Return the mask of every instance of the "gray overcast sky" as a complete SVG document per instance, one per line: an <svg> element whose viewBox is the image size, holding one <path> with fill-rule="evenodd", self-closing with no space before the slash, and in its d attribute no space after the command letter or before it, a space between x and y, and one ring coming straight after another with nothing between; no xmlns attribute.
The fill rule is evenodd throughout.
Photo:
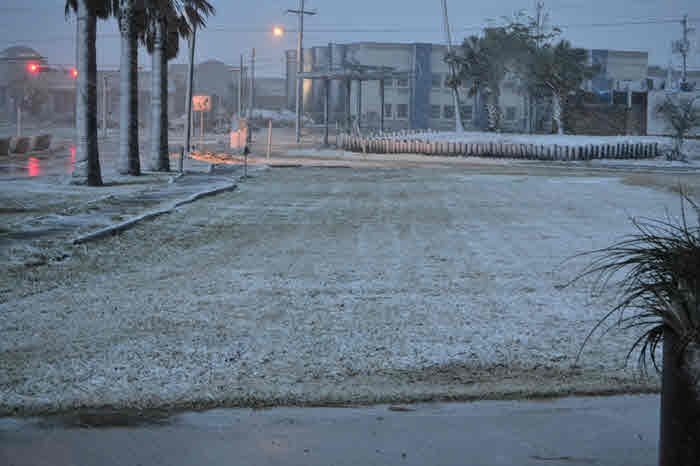
<svg viewBox="0 0 700 466"><path fill-rule="evenodd" d="M685 12L695 21L690 25L699 29L691 38L696 45L690 66L700 68L700 1L696 0L549 0L544 2L554 25L566 26L562 35L578 47L649 51L651 64L666 65L670 58L671 41L680 37L681 25L677 23L599 26L603 24L635 21L679 19ZM306 0L307 7L319 11L317 16L307 17L304 46L323 45L332 42L369 41L404 42L443 42L440 0ZM258 60L257 68L262 75L279 76L283 75L283 50L296 47L296 16L283 14L286 8L297 8L297 0L260 0L254 1L210 0L217 10L217 15L209 20L208 28L198 36L197 60L218 59L231 64L238 63L240 54L250 55L250 49L256 48ZM0 10L0 50L12 45L27 45L45 55L51 63L72 64L75 56L74 18L64 19L63 0L3 0ZM535 0L447 0L455 41L477 31L473 28L485 25L490 17L497 20L520 9L533 9ZM119 61L119 42L116 20L100 23L98 30L98 66L116 68ZM284 38L275 38L269 32L275 24L290 29ZM150 68L150 60L144 52L139 61L146 68ZM184 62L186 54L182 53L174 62Z"/></svg>

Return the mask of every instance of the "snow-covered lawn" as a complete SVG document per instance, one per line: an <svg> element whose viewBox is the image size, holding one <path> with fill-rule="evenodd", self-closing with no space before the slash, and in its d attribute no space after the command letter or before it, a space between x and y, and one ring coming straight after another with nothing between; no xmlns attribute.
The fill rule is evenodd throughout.
<svg viewBox="0 0 700 466"><path fill-rule="evenodd" d="M511 175L483 175L478 168L454 167L447 169L363 169L321 168L271 169L259 172L235 192L203 200L117 236L94 244L69 248L71 259L44 267L3 269L0 338L0 414L18 410L26 413L86 406L140 407L326 403L518 396L656 389L657 379L639 379L634 363L624 370L624 357L634 335L615 332L591 340L576 369L571 366L583 339L611 303L612 292L593 300L585 286L563 287L587 262L583 259L562 262L577 252L603 247L633 230L627 215L657 217L680 213L677 195L623 184L615 177L540 176L536 171Z"/></svg>

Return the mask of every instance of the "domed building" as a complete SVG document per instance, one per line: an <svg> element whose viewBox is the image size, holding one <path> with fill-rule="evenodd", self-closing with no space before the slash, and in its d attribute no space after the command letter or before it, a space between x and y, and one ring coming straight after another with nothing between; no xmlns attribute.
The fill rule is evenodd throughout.
<svg viewBox="0 0 700 466"><path fill-rule="evenodd" d="M14 113L11 103L11 88L26 79L27 75L27 64L31 62L41 63L45 63L45 60L38 52L31 48L23 46L13 46L0 52L0 109L5 117L9 113Z"/></svg>
<svg viewBox="0 0 700 466"><path fill-rule="evenodd" d="M62 118L69 123L74 118L75 82L68 69L50 66L45 57L32 48L24 46L13 46L0 52L0 110L1 118L7 118L13 123L17 117L17 101L23 99L34 98L30 105L25 99L23 118L34 118L42 120L49 119ZM43 72L36 73L30 72L27 65L31 63L35 63L40 66L45 67Z"/></svg>

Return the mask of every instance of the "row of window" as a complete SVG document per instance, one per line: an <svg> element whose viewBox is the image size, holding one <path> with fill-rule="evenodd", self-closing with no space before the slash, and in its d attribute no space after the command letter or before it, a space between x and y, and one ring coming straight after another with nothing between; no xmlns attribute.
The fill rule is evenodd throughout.
<svg viewBox="0 0 700 466"><path fill-rule="evenodd" d="M394 104L384 104L384 117L387 118L408 119L408 104L396 104L395 113L394 115Z"/></svg>
<svg viewBox="0 0 700 466"><path fill-rule="evenodd" d="M405 78L397 78L396 80L390 79L388 79L384 80L385 84L385 87L394 87L394 85L398 88L408 88L409 86L409 81L407 77Z"/></svg>
<svg viewBox="0 0 700 466"><path fill-rule="evenodd" d="M448 88L448 81L451 74L443 73L431 73L431 85L433 89L439 89ZM395 79L385 79L385 87L409 88L409 82L408 78L399 78ZM505 81L503 84L504 88L509 89L513 89L516 84L512 81ZM463 88L467 88L470 83L466 81L462 81L461 86Z"/></svg>
<svg viewBox="0 0 700 466"><path fill-rule="evenodd" d="M444 87L447 88L447 83L449 76L448 74L432 73L432 88L440 88ZM409 82L408 78L399 78L395 79L385 79L385 87L409 88ZM463 82L461 87L465 87L465 82Z"/></svg>
<svg viewBox="0 0 700 466"><path fill-rule="evenodd" d="M454 105L430 105L430 119L455 119ZM394 104L384 104L384 118L391 118L404 119L408 118L408 104L396 104L394 109ZM463 105L460 110L461 119L467 121L472 119L472 105ZM516 107L505 107L505 114L504 116L506 121L514 121L516 118Z"/></svg>

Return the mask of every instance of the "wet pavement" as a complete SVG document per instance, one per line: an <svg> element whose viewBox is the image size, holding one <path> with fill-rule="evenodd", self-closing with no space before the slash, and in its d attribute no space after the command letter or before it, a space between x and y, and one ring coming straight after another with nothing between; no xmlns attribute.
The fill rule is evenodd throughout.
<svg viewBox="0 0 700 466"><path fill-rule="evenodd" d="M212 171L209 163L191 159L185 161L186 176L180 178L176 172L161 173L144 171L142 175L137 177L116 174L117 141L103 141L100 154L104 184L100 187L75 186L70 184L75 158L74 147L40 155L18 154L0 158L0 222L0 263L8 262L29 265L40 265L54 259L62 260L66 253L59 251L48 255L39 251L52 248L83 234L126 221L152 211L164 208L198 193L231 185L240 167L220 167ZM176 169L179 159L171 156L171 168Z"/></svg>
<svg viewBox="0 0 700 466"><path fill-rule="evenodd" d="M0 179L7 178L19 178L58 175L68 174L72 173L75 161L75 152L73 146L66 143L56 150L38 153L20 154L14 154L0 157Z"/></svg>
<svg viewBox="0 0 700 466"><path fill-rule="evenodd" d="M572 465L643 466L656 464L660 397L653 395L595 398L570 398L536 401L494 401L343 408L279 408L263 410L237 409L182 413L169 416L165 413L82 413L45 419L0 419L0 464L11 466L40 465L62 466L75 465L149 465L384 465L523 465L568 466Z"/></svg>

